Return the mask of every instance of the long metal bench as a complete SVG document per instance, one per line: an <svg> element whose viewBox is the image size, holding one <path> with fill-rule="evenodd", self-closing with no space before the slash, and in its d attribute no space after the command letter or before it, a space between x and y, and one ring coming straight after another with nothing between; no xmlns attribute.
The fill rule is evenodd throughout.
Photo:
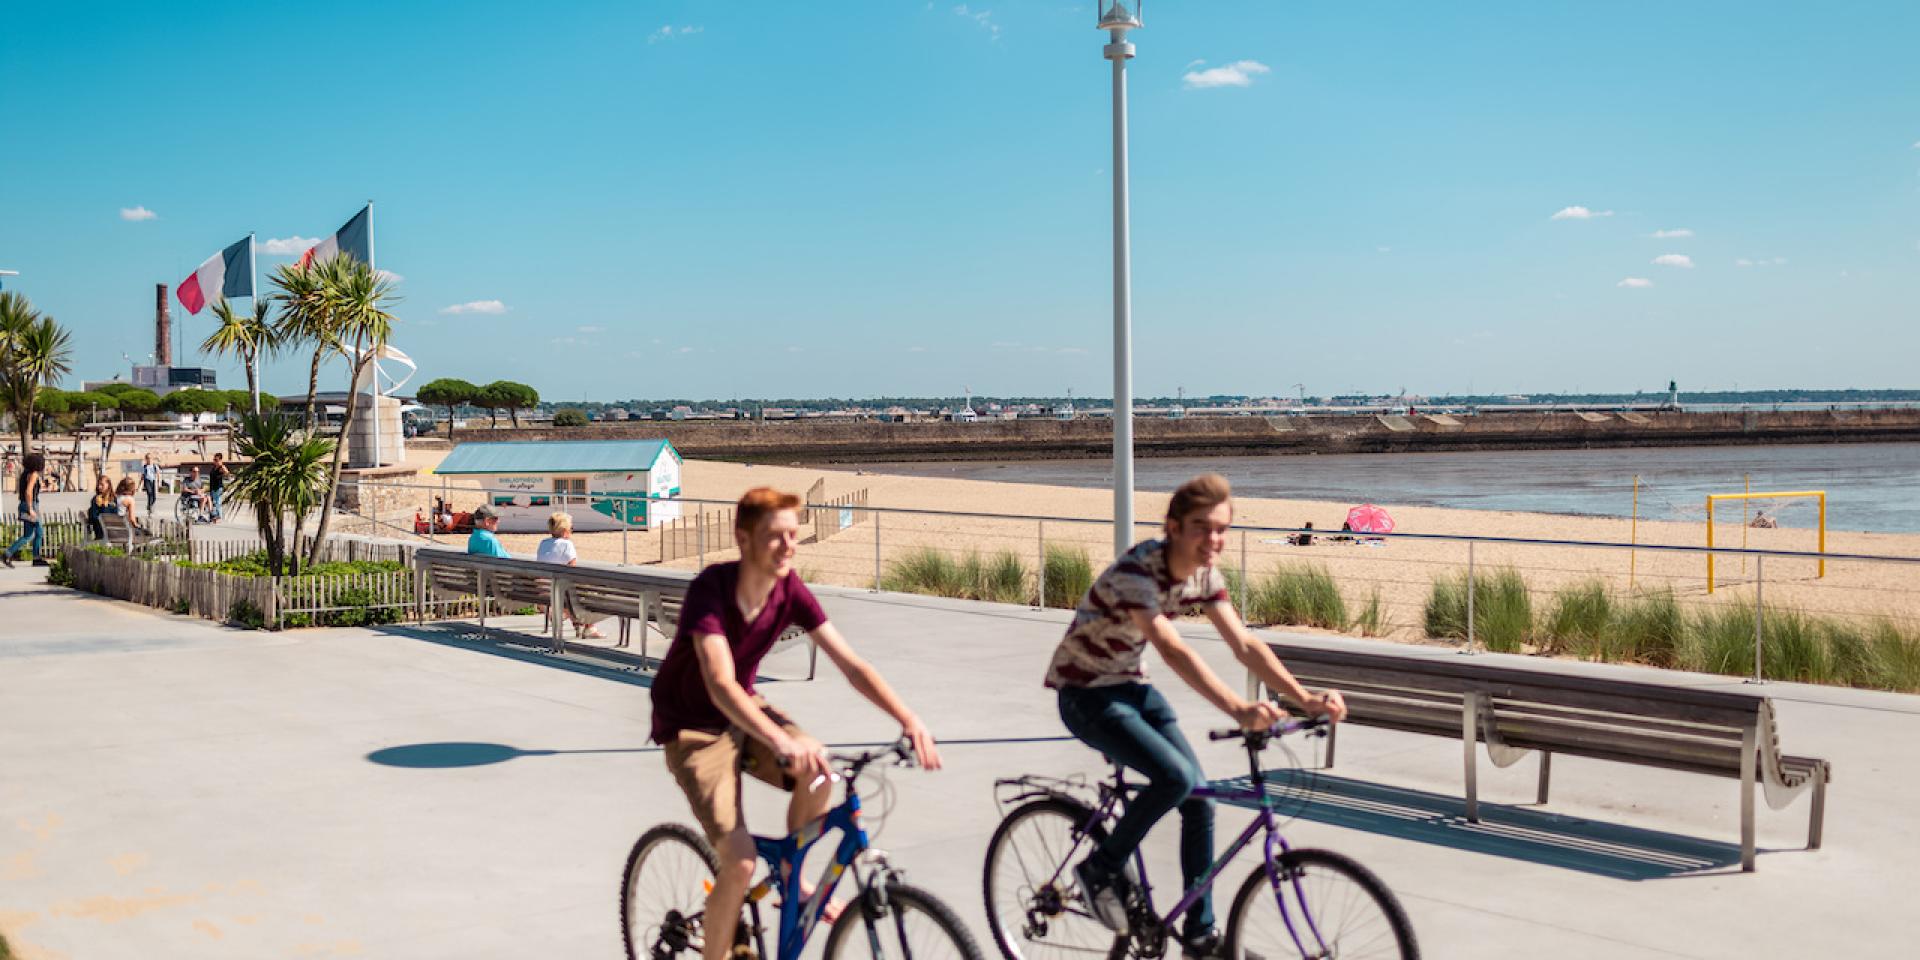
<svg viewBox="0 0 1920 960"><path fill-rule="evenodd" d="M675 571L608 567L586 563L564 566L516 558L483 557L453 550L422 548L413 552L416 575L416 620L425 620L429 596L475 597L478 601L480 625L483 633L497 601L518 605L545 605L550 613L544 630L553 652L605 653L605 648L567 644L562 635L564 618L556 614L569 600L581 611L616 617L620 620L618 648L629 647L630 628L637 629L642 641L638 665L649 670L658 665L647 653L649 626L671 642L691 575ZM776 653L802 641L809 646L808 680L814 679L818 652L808 633L795 629L784 634L773 649Z"/></svg>
<svg viewBox="0 0 1920 960"><path fill-rule="evenodd" d="M1755 869L1755 786L1762 790L1771 809L1783 809L1802 793L1812 792L1807 848L1821 846L1826 787L1832 776L1829 761L1781 754L1772 701L1754 692L1701 689L1502 665L1473 659L1331 649L1272 641L1270 647L1304 685L1340 689L1349 709L1348 723L1459 739L1463 745L1467 819L1479 820L1476 744L1483 744L1495 766L1508 768L1530 752L1540 753L1536 798L1541 805L1548 801L1552 757L1555 753L1736 778L1740 781L1742 869ZM1249 674L1249 695L1263 695L1260 683ZM1336 739L1327 742L1326 765L1332 766Z"/></svg>

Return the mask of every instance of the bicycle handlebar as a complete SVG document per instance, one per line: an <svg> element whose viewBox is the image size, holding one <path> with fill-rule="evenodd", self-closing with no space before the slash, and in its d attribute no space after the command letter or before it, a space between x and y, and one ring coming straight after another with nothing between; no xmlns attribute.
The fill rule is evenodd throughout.
<svg viewBox="0 0 1920 960"><path fill-rule="evenodd" d="M1331 725L1326 717L1315 717L1302 720L1290 720L1266 729L1250 731L1238 728L1210 731L1207 736L1212 742L1238 738L1267 738L1278 737L1293 733L1324 736Z"/></svg>

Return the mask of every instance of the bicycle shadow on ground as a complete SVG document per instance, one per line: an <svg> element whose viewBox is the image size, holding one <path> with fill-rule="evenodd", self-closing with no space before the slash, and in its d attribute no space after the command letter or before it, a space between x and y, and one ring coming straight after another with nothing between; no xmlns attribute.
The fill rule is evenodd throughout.
<svg viewBox="0 0 1920 960"><path fill-rule="evenodd" d="M1268 771L1267 793L1275 799L1275 814L1472 852L1568 869L1600 876L1633 881L1667 878L1738 866L1741 852L1737 845L1484 801L1480 801L1481 822L1468 821L1462 798L1356 780L1313 770L1285 769ZM1248 777L1220 782L1243 789L1252 788Z"/></svg>
<svg viewBox="0 0 1920 960"><path fill-rule="evenodd" d="M366 761L385 766L412 769L449 769L491 765L526 757L543 757L563 755L625 753L657 753L662 749L657 746L621 748L553 750L549 749L526 750L504 744L477 742L435 742L399 745L374 751L366 755Z"/></svg>

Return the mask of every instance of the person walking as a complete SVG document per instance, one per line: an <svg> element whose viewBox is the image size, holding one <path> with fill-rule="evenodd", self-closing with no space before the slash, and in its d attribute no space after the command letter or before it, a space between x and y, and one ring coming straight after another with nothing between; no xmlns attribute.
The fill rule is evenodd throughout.
<svg viewBox="0 0 1920 960"><path fill-rule="evenodd" d="M13 556L23 546L30 547L33 566L47 566L48 562L42 554L44 537L39 509L39 495L45 482L45 458L40 452L29 452L23 457L20 475L16 487L19 498L17 512L23 532L0 556L0 563L10 569L14 567Z"/></svg>
<svg viewBox="0 0 1920 960"><path fill-rule="evenodd" d="M1165 518L1165 538L1141 542L1104 571L1083 598L1049 665L1044 685L1057 691L1058 711L1067 730L1084 743L1146 776L1148 783L1128 804L1120 819L1073 873L1095 918L1118 932L1128 928L1126 903L1135 893L1124 868L1155 822L1177 808L1181 814L1180 861L1186 890L1204 878L1214 856L1213 801L1189 796L1205 775L1167 700L1147 680L1142 655L1150 645L1180 679L1246 730L1266 729L1283 717L1274 703L1244 699L1223 682L1174 628L1172 619L1195 609L1203 611L1243 667L1310 715L1325 715L1336 723L1345 717L1344 699L1337 691L1308 692L1275 657L1270 648L1247 631L1231 602L1226 581L1216 566L1233 519L1228 480L1212 473L1186 482L1173 493ZM1203 894L1187 914L1178 941L1189 960L1224 957L1226 944L1214 925L1210 895Z"/></svg>
<svg viewBox="0 0 1920 960"><path fill-rule="evenodd" d="M159 468L154 461L152 453L144 453L140 476L140 483L144 490L146 498L146 508L149 513L153 510L158 494L159 478Z"/></svg>
<svg viewBox="0 0 1920 960"><path fill-rule="evenodd" d="M211 497L211 520L218 523L222 517L223 496L224 486L233 473L224 462L222 453L214 453L208 479L208 487Z"/></svg>

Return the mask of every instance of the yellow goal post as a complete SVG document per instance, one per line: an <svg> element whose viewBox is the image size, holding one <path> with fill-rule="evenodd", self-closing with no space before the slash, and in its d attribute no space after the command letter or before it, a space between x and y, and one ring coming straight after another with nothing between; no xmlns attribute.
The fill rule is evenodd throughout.
<svg viewBox="0 0 1920 960"><path fill-rule="evenodd" d="M1714 529L1715 507L1719 501L1745 501L1765 499L1808 498L1816 499L1818 506L1818 529L1817 551L1823 555L1826 551L1826 538L1827 496L1826 491L1787 491L1710 494L1706 496L1706 545L1709 550L1706 557L1706 584L1708 594L1715 590L1714 555L1711 551L1714 546ZM1825 573L1825 561L1823 556L1818 562L1817 576L1823 578Z"/></svg>

